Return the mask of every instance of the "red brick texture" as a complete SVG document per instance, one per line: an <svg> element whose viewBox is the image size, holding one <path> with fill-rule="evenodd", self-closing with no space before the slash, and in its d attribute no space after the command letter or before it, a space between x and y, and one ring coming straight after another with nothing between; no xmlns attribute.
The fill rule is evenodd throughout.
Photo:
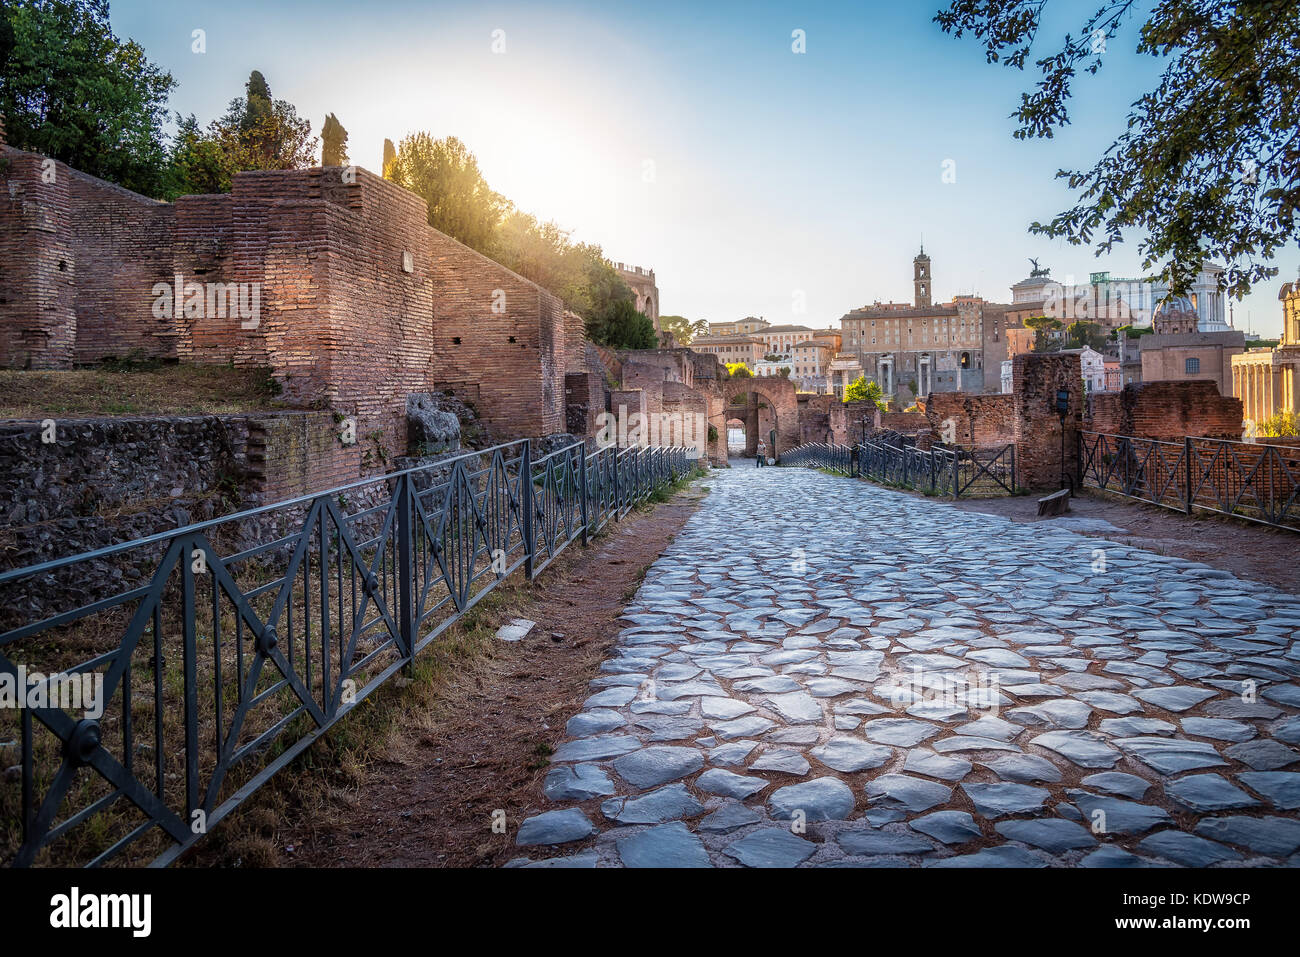
<svg viewBox="0 0 1300 957"><path fill-rule="evenodd" d="M132 353L189 361L268 366L296 402L320 402L358 419L358 435L375 434L392 453L405 450L405 395L437 388L452 390L472 405L494 434L507 437L551 434L565 429L565 371L586 371L580 317L565 313L557 297L428 226L425 205L418 197L363 170L334 168L237 174L229 196L185 196L173 204L158 203L30 154L0 147L5 164L0 173L0 367L66 367ZM183 282L258 284L261 311L255 323L234 315L155 315L156 285L172 288L179 272Z"/></svg>
<svg viewBox="0 0 1300 957"><path fill-rule="evenodd" d="M1091 431L1179 442L1186 436L1240 440L1243 432L1242 402L1239 398L1222 396L1214 383L1207 381L1157 381L1126 386L1121 392L1095 394L1091 400L1091 419L1085 420L1084 427Z"/></svg>

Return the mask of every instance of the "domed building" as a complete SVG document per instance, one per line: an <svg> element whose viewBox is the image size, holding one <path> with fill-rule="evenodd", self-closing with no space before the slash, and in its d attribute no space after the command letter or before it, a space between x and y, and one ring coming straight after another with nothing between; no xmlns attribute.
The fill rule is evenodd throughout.
<svg viewBox="0 0 1300 957"><path fill-rule="evenodd" d="M1154 332L1158 335L1174 335L1193 334L1200 331L1200 319L1196 306L1189 297L1178 296L1159 304L1153 316L1152 324Z"/></svg>
<svg viewBox="0 0 1300 957"><path fill-rule="evenodd" d="M1215 319L1215 309L1207 311L1197 292L1184 296L1174 296L1158 303L1152 317L1152 334L1136 339L1140 352L1142 382L1207 380L1215 382L1222 396L1233 395L1232 358L1246 348L1244 334Z"/></svg>

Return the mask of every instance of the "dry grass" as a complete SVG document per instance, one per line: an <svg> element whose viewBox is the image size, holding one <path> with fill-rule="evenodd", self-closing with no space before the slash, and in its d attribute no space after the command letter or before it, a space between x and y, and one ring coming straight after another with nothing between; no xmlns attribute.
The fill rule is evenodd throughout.
<svg viewBox="0 0 1300 957"><path fill-rule="evenodd" d="M265 369L238 369L227 366L166 364L154 361L135 362L121 361L87 369L39 371L0 370L0 419L39 419L66 416L94 416L176 414L224 414L285 408L277 398L278 386Z"/></svg>

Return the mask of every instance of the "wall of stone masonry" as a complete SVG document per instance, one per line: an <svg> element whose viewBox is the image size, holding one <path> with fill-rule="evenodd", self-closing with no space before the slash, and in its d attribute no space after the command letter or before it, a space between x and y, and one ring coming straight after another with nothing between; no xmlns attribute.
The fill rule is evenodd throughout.
<svg viewBox="0 0 1300 957"><path fill-rule="evenodd" d="M43 178L42 157L5 148L0 187L0 367L56 368L134 353L185 361L268 366L294 403L325 405L357 418L359 433L376 434L391 455L405 452L405 395L446 388L473 405L486 425L502 437L537 436L565 430L564 374L593 368L577 315L565 312L557 297L431 228L422 199L364 170L319 169L238 173L227 196L184 196L172 205L152 201L55 163L50 183ZM173 284L177 272L185 282L259 283L262 310L254 324L235 316L154 317L155 284Z"/></svg>
<svg viewBox="0 0 1300 957"><path fill-rule="evenodd" d="M688 458L708 457L708 425L709 403L705 394L676 381L666 381L662 387L662 412L669 417L674 434L664 434L666 429L661 426L661 444L688 445Z"/></svg>
<svg viewBox="0 0 1300 957"><path fill-rule="evenodd" d="M598 427L598 420L601 414L606 411L605 404L606 386L603 378L598 372L578 372L566 374L565 379L566 405L566 430L570 433L586 437L594 436Z"/></svg>
<svg viewBox="0 0 1300 957"><path fill-rule="evenodd" d="M1084 400L1079 355L1025 354L1013 358L1013 389L1011 394L1014 401L1017 480L1020 485L1031 489L1061 487L1062 471L1068 476L1077 474L1078 452L1077 431L1081 428ZM1055 410L1058 389L1067 389L1069 394L1068 411L1063 421ZM1064 429L1064 467L1062 467L1062 429Z"/></svg>
<svg viewBox="0 0 1300 957"><path fill-rule="evenodd" d="M1121 392L1093 394L1090 401L1091 416L1083 424L1090 431L1155 439L1163 441L1182 442L1185 436L1241 440L1243 428L1242 402L1238 398L1221 395L1213 381L1156 381L1127 385Z"/></svg>
<svg viewBox="0 0 1300 957"><path fill-rule="evenodd" d="M956 444L981 448L1001 446L1015 441L1016 420L1014 398L1009 394L983 394L977 395L955 392L932 392L926 400L924 418L935 439L942 441L945 436L954 436ZM909 418L906 423L909 428L900 428L896 425L883 425L886 416L882 416L882 428L895 428L899 431L913 431L916 427L916 419ZM893 415L916 415L895 412Z"/></svg>
<svg viewBox="0 0 1300 957"><path fill-rule="evenodd" d="M645 392L641 389L621 388L610 392L610 411L616 420L615 433L612 437L620 447L627 447L638 443L632 441L637 424L646 422L647 410ZM644 426L641 430L640 445L648 444Z"/></svg>
<svg viewBox="0 0 1300 957"><path fill-rule="evenodd" d="M59 227L66 222L69 202L69 179L66 166L53 165L54 181L43 176L42 157L0 146L0 368L55 368L72 362L76 336L76 261L70 246L71 237Z"/></svg>
<svg viewBox="0 0 1300 957"><path fill-rule="evenodd" d="M16 568L117 543L247 508L317 492L360 478L363 447L342 445L335 417L327 411L243 415L60 419L55 422L56 442L44 443L40 421L0 423L0 568Z"/></svg>

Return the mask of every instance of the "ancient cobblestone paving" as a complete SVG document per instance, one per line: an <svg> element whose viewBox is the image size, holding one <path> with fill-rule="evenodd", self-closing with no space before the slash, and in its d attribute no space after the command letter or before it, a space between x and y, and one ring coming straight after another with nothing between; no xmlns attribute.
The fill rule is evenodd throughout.
<svg viewBox="0 0 1300 957"><path fill-rule="evenodd" d="M516 866L954 866L1298 865L1300 857L1300 599L1211 568L1039 524L1019 524L811 470L750 467L711 474L709 497L654 566L625 614L627 626L556 754L544 785L550 807L522 824Z"/></svg>

